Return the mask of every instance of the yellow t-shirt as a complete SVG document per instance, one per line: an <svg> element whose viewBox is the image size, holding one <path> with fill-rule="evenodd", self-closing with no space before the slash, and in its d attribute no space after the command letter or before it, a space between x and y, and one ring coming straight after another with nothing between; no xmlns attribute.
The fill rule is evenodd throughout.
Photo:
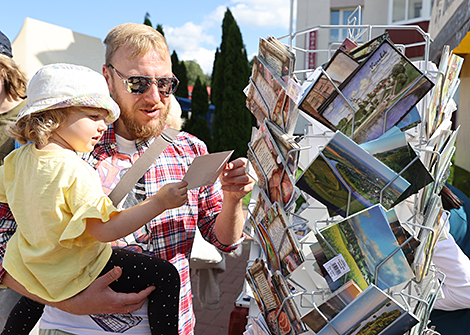
<svg viewBox="0 0 470 335"><path fill-rule="evenodd" d="M86 288L100 274L111 254L110 245L96 240L86 230L86 218L97 218L107 222L111 213L117 210L102 190L98 174L72 151L66 150L43 151L36 149L34 143L15 150L6 157L4 165L0 167L0 202L8 203L18 225L17 230L8 243L3 265L10 275L23 285L29 291L48 301L59 301L69 298Z"/></svg>

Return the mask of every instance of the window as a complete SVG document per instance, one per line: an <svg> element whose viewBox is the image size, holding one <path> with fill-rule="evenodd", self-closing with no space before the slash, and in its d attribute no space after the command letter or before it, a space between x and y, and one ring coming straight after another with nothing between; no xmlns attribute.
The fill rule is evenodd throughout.
<svg viewBox="0 0 470 335"><path fill-rule="evenodd" d="M362 24L360 16L360 12L355 9L357 8L349 8L343 9L331 10L330 25L358 25ZM330 29L330 42L342 42L348 35L348 29ZM353 34L358 32L357 30L353 30Z"/></svg>
<svg viewBox="0 0 470 335"><path fill-rule="evenodd" d="M392 5L392 23L404 21L410 21L422 19L429 19L430 17L432 5L433 0L390 0Z"/></svg>

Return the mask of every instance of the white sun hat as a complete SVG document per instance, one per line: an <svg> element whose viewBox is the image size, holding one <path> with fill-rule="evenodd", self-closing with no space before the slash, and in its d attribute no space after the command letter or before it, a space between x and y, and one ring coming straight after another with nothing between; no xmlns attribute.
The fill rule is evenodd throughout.
<svg viewBox="0 0 470 335"><path fill-rule="evenodd" d="M119 107L111 97L109 91L105 78L101 74L86 67L72 64L59 63L47 65L38 70L29 83L27 90L27 104L19 113L17 117L17 121L27 115L49 110L74 106L79 107L101 108L108 111L107 124L112 123L119 117L120 111Z"/></svg>

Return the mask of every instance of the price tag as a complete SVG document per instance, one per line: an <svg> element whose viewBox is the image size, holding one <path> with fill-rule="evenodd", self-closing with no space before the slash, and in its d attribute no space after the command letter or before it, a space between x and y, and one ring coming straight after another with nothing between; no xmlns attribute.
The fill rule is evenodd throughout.
<svg viewBox="0 0 470 335"><path fill-rule="evenodd" d="M341 253L324 264L325 269L331 277L332 281L336 281L337 280L342 276L346 274L350 271L350 269L344 258Z"/></svg>

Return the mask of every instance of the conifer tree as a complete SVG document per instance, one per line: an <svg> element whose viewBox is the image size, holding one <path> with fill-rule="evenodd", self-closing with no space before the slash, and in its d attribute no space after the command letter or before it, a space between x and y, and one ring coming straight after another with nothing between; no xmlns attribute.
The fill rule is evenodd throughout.
<svg viewBox="0 0 470 335"><path fill-rule="evenodd" d="M185 123L184 130L204 141L208 147L210 152L212 151L211 149L212 143L211 134L208 122L207 121L207 116L209 109L209 102L207 88L205 84L201 81L200 77L197 77L193 90L192 94L191 105L191 118Z"/></svg>
<svg viewBox="0 0 470 335"><path fill-rule="evenodd" d="M188 80L186 67L183 61L179 61L176 51L173 51L173 52L171 56L172 66L172 70L173 74L177 77L180 82L177 90L174 95L180 97L184 98L188 98L189 97L188 90Z"/></svg>
<svg viewBox="0 0 470 335"><path fill-rule="evenodd" d="M251 126L251 114L245 106L246 100L243 90L248 84L250 72L246 51L239 28L231 12L228 8L225 13L222 25L222 41L215 58L214 71L212 77L212 102L215 106L215 112L213 136L213 147L214 151L235 150L233 158L246 156L247 148L247 144L250 140Z"/></svg>

